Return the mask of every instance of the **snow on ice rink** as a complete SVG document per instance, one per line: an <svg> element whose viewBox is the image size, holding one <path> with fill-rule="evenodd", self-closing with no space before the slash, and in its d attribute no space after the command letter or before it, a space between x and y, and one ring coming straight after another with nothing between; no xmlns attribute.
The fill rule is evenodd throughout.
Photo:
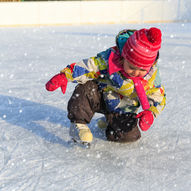
<svg viewBox="0 0 191 191"><path fill-rule="evenodd" d="M133 191L191 191L191 185L191 67L191 23L172 23L174 24L116 25L70 26L54 27L0 28L0 191L6 191ZM123 144L107 142L103 130L97 128L95 120L101 116L96 114L90 126L94 136L94 140L90 149L69 146L69 121L67 117L67 102L76 84L68 84L66 95L62 95L61 91L49 92L45 90L44 85L52 76L69 64L91 56L115 44L115 35L121 30L126 28L137 29L153 26L160 27L163 33L163 44L160 53L160 71L163 84L166 88L167 104L162 114L156 119L154 124L149 131L142 133L142 138L135 143Z"/></svg>

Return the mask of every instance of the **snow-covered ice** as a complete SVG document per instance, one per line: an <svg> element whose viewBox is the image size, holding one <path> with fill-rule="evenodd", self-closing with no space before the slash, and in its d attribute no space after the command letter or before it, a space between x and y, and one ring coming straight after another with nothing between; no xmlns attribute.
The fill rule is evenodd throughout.
<svg viewBox="0 0 191 191"><path fill-rule="evenodd" d="M0 191L7 191L125 191L187 191L191 190L191 100L191 58L190 54L191 46L191 23L172 23L170 24L151 24L162 29L163 35L163 44L160 54L160 71L163 83L166 89L167 97L167 105L164 111L155 121L154 125L149 131L142 133L142 137L139 141L129 144L122 144L107 142L103 130L97 128L96 119L101 116L97 114L89 125L95 137L90 150L79 147L73 147L68 144L69 136L69 121L67 117L67 102L76 84L68 84L66 95L62 95L61 91L49 92L45 90L44 85L51 77L67 65L85 58L96 55L96 53L114 45L116 33L125 28L135 28L150 27L150 24L132 25L103 25L81 26L45 27L7 28L0 28Z"/></svg>

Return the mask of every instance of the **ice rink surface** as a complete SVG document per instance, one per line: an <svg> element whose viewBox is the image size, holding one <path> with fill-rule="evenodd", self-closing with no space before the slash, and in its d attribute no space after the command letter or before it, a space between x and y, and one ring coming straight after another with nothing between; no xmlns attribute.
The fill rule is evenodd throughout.
<svg viewBox="0 0 191 191"><path fill-rule="evenodd" d="M116 25L69 26L51 27L36 27L0 28L0 191L6 191L133 191L189 191L191 187L191 81L191 23L172 23L168 24ZM142 133L142 138L135 143L125 144L106 142L104 131L97 128L96 121L100 116L96 114L90 126L94 136L94 140L90 149L86 149L68 144L70 138L68 134L70 122L67 118L67 102L73 91L76 84L69 84L65 96L59 90L50 93L45 90L44 86L47 81L67 65L95 55L99 52L115 45L115 36L121 30L126 28L133 29L148 28L153 26L159 27L163 34L163 43L159 63L162 82L166 89L167 99L167 104L162 114L158 117L150 130Z"/></svg>

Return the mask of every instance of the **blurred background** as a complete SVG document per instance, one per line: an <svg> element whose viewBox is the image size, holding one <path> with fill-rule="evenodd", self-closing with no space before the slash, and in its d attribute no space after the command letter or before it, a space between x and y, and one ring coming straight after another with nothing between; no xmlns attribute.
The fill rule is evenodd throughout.
<svg viewBox="0 0 191 191"><path fill-rule="evenodd" d="M93 0L55 1L49 1L43 0L39 1L25 0L0 0L0 26L12 26L35 25L76 25L87 24L130 24L150 23L183 22L190 22L191 14L191 0L107 0L103 1L97 0Z"/></svg>

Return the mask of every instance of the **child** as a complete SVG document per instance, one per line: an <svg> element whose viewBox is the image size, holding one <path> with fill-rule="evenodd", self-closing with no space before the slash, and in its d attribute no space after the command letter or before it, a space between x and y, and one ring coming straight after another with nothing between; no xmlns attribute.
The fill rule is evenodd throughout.
<svg viewBox="0 0 191 191"><path fill-rule="evenodd" d="M80 62L69 65L47 82L46 87L47 91L53 91L60 87L64 95L68 82L76 82L78 83L68 103L68 117L71 122L70 131L70 135L75 141L79 141L85 143L89 143L93 141L93 136L87 125L91 120L95 112L98 112L104 114L107 122L106 134L107 140L118 142L130 142L138 140L141 136L140 130L137 125L139 119L139 126L142 131L148 130L153 123L154 120L163 109L165 106L165 95L164 88L161 84L157 62L159 55L159 50L161 46L161 31L157 28L149 28L151 29L131 30L124 30L119 33L116 38L116 46L110 48L102 52L97 54L97 56L85 59ZM143 111L137 114L136 115L141 104Z"/></svg>

